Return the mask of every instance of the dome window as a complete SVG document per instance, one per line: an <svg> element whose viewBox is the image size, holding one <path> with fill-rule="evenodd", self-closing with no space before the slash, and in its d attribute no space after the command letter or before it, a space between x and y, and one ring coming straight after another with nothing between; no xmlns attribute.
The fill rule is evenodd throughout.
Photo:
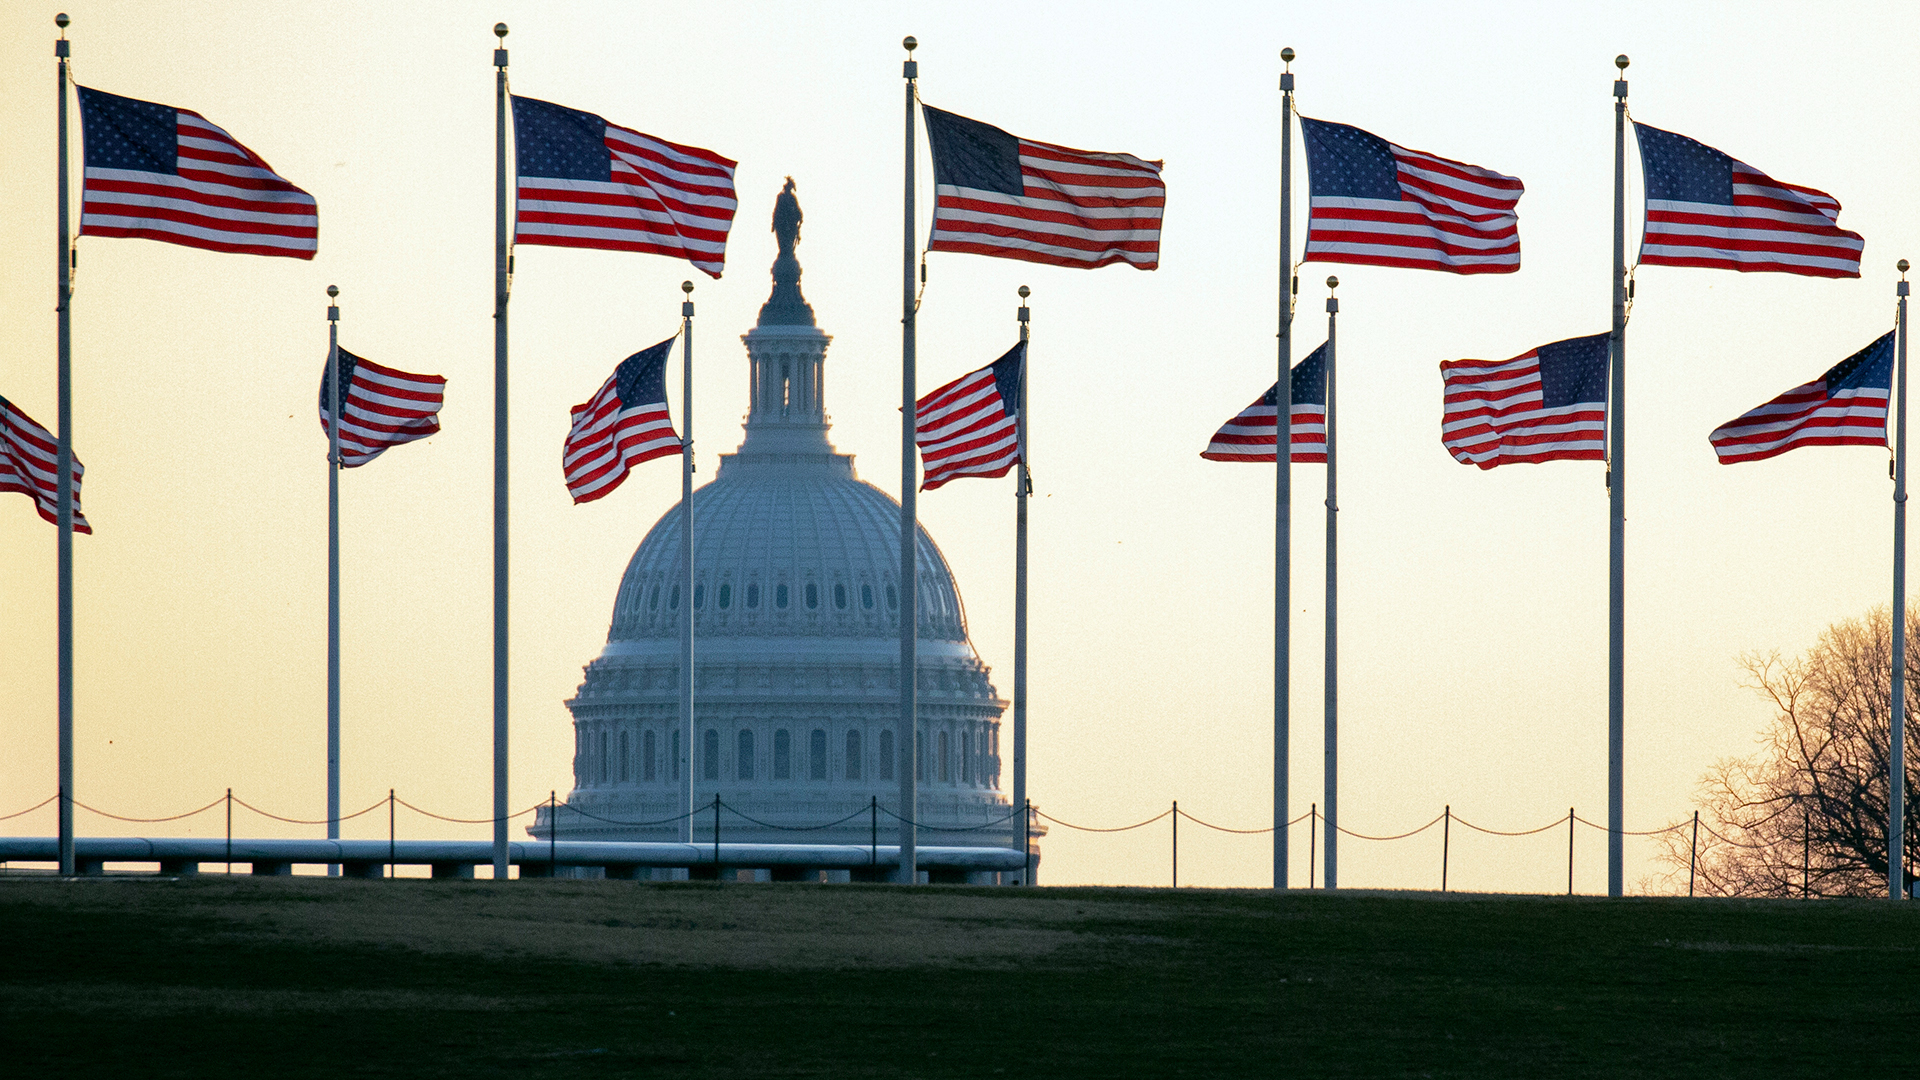
<svg viewBox="0 0 1920 1080"><path fill-rule="evenodd" d="M950 741L948 732L942 730L939 734L938 743L938 777L941 782L949 782L952 775L950 769Z"/></svg>
<svg viewBox="0 0 1920 1080"><path fill-rule="evenodd" d="M882 729L878 736L877 759L878 779L884 781L894 780L895 775L895 743L893 731L889 729Z"/></svg>
<svg viewBox="0 0 1920 1080"><path fill-rule="evenodd" d="M848 605L848 600L847 591L845 585L836 583L834 587L834 597L835 607L842 610L846 609Z"/></svg>
<svg viewBox="0 0 1920 1080"><path fill-rule="evenodd" d="M828 773L827 750L827 736L824 729L817 728L812 730L809 741L809 775L812 780L823 781L827 779Z"/></svg>
<svg viewBox="0 0 1920 1080"><path fill-rule="evenodd" d="M818 588L815 583L810 582L805 585L805 602L808 609L816 609L819 604L819 597Z"/></svg>
<svg viewBox="0 0 1920 1080"><path fill-rule="evenodd" d="M655 584L650 591L649 601L648 605L650 610L657 610L659 606L660 594L659 585Z"/></svg>
<svg viewBox="0 0 1920 1080"><path fill-rule="evenodd" d="M789 594L788 587L785 583L781 583L776 587L775 594L775 606L780 609L787 609L789 602Z"/></svg>
<svg viewBox="0 0 1920 1080"><path fill-rule="evenodd" d="M861 732L857 729L848 729L845 738L845 778L849 780L860 780L862 776L862 743Z"/></svg>
<svg viewBox="0 0 1920 1080"><path fill-rule="evenodd" d="M704 779L718 782L720 765L720 739L718 731L710 728L704 733L702 771Z"/></svg>
<svg viewBox="0 0 1920 1080"><path fill-rule="evenodd" d="M870 585L863 584L861 588L862 604L865 609L870 610L874 607L874 598L872 589Z"/></svg>
<svg viewBox="0 0 1920 1080"><path fill-rule="evenodd" d="M704 605L705 585L702 583L695 586L693 594L693 607L697 610L702 609Z"/></svg>
<svg viewBox="0 0 1920 1080"><path fill-rule="evenodd" d="M749 583L746 588L746 607L750 609L758 609L760 600L760 589L758 583Z"/></svg>
<svg viewBox="0 0 1920 1080"><path fill-rule="evenodd" d="M650 729L644 732L642 741L643 749L642 763L643 767L642 776L645 781L650 782L656 781L658 777L657 748L657 740L656 733Z"/></svg>
<svg viewBox="0 0 1920 1080"><path fill-rule="evenodd" d="M745 781L754 779L754 733L749 729L743 729L738 732L737 741L737 779Z"/></svg>
<svg viewBox="0 0 1920 1080"><path fill-rule="evenodd" d="M893 612L898 609L898 597L896 589L891 583L886 588L886 597L888 609Z"/></svg>
<svg viewBox="0 0 1920 1080"><path fill-rule="evenodd" d="M680 590L677 584L672 587L669 598L669 610L678 610L680 603Z"/></svg>
<svg viewBox="0 0 1920 1080"><path fill-rule="evenodd" d="M731 607L732 591L730 584L723 584L719 587L718 596L718 604L721 609L727 609Z"/></svg>
<svg viewBox="0 0 1920 1080"><path fill-rule="evenodd" d="M773 748L773 780L787 780L791 778L791 738L788 730L783 728L775 730Z"/></svg>

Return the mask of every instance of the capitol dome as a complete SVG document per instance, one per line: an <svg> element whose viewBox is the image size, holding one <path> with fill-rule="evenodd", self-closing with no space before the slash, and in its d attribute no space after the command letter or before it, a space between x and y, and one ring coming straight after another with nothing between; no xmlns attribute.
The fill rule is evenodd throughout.
<svg viewBox="0 0 1920 1080"><path fill-rule="evenodd" d="M909 761L899 737L899 503L857 476L851 456L834 450L824 407L826 335L799 290L798 209L790 184L774 214L782 242L772 295L746 335L750 399L744 441L693 495L693 587L683 596L680 504L667 511L643 538L618 585L608 639L568 706L576 728L575 785L557 816L557 837L580 840L671 840L681 838L687 806L685 767L692 766L695 841L713 838L713 798L722 799L721 840L731 843L867 843L896 834L900 768L917 770L921 844L1016 847L1018 825L1001 790L1000 719L1005 707L968 638L963 605L950 568L924 528L917 535L918 761ZM683 747L680 694L682 604L691 604L695 641L693 746ZM531 832L544 839L551 828L544 809Z"/></svg>

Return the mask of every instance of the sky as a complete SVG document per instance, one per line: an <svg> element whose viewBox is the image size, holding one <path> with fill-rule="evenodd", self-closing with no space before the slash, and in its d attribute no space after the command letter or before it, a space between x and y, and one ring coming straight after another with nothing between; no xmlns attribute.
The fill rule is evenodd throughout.
<svg viewBox="0 0 1920 1080"><path fill-rule="evenodd" d="M1920 252L1910 178L1920 171L1912 8L1838 4L1810 22L1802 4L1601 4L869 4L453 3L305 5L68 0L78 83L201 112L318 199L321 243L313 261L220 254L142 240L80 239L73 321L74 429L94 535L76 537L76 797L124 817L162 817L234 794L288 818L324 814L326 469L314 395L327 344L325 287L340 286L341 344L377 362L449 378L442 433L343 474L343 807L399 796L445 816L479 818L490 811L493 23L508 22L512 89L738 159L739 211L718 282L666 257L534 247L518 251L511 309L511 799L517 810L571 786L570 696L602 644L619 576L647 528L679 498L671 462L639 470L612 498L571 506L558 467L569 415L621 358L675 330L682 280L696 281L695 434L702 480L736 444L747 391L743 333L768 293L773 198L791 175L805 211L803 287L827 333L830 436L868 481L897 494L903 35L918 37L922 99L1029 138L1162 160L1168 192L1160 269L1085 271L934 252L917 326L922 392L992 360L1014 341L1017 286L1032 293L1031 792L1060 820L1110 828L1180 808L1223 826L1255 829L1272 821L1272 468L1201 460L1209 434L1275 380L1281 47L1295 48L1298 111L1522 178L1520 272L1481 276L1311 263L1301 268L1295 358L1322 340L1326 274L1340 276L1340 824L1373 836L1405 832L1442 813L1505 831L1606 814L1607 498L1598 461L1477 469L1455 463L1440 445L1441 360L1499 358L1609 327L1614 55L1628 53L1634 117L1703 141L1780 179L1833 193L1866 249L1857 281L1658 267L1638 272L1627 367L1626 828L1646 831L1690 816L1700 775L1718 758L1751 754L1768 709L1741 681L1740 654L1803 651L1826 625L1890 601L1891 493L1884 450L1816 447L1757 464L1717 465L1707 432L1838 362L1893 326L1895 260ZM49 426L55 417L54 192L53 6L9 4L0 24L0 393ZM24 497L0 498L0 815L55 792L55 534ZM920 514L957 575L976 648L1005 696L1012 685L1012 480L957 483L921 497ZM1322 799L1323 472L1294 468L1291 815ZM1455 826L1448 855L1452 888L1552 892L1566 885L1565 831L1499 839ZM1043 881L1164 885L1171 839L1166 822L1118 835L1052 830ZM1402 841L1341 843L1341 885L1424 888L1439 884L1438 829ZM1270 882L1268 838L1181 829L1182 884L1255 887ZM85 835L217 835L217 813L158 825L80 814ZM1575 832L1574 888L1605 890L1604 833ZM1651 840L1626 845L1629 890L1664 889ZM488 835L401 812L401 836ZM1307 173L1295 130L1294 237L1305 235ZM258 835L320 835L316 828L238 816L235 828ZM51 835L51 807L0 824L11 835ZM923 244L932 183L922 137L916 170ZM1637 157L1629 144L1629 251L1639 228ZM1307 880L1307 835L1295 831L1292 880ZM343 836L381 835L377 813L345 824Z"/></svg>

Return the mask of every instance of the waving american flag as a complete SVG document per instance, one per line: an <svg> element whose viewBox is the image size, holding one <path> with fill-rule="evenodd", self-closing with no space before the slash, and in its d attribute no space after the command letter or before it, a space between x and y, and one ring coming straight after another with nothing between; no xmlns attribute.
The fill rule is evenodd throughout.
<svg viewBox="0 0 1920 1080"><path fill-rule="evenodd" d="M1517 272L1520 262L1516 206L1525 189L1518 179L1473 165L1402 147L1355 127L1300 117L1310 176L1310 216L1304 260L1439 270L1465 274Z"/></svg>

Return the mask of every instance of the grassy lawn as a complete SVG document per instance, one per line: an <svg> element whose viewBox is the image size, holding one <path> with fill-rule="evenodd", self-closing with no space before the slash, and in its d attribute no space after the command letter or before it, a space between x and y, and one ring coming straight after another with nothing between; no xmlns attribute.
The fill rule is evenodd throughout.
<svg viewBox="0 0 1920 1080"><path fill-rule="evenodd" d="M0 1059L8 1076L671 1076L1390 1077L1835 1076L1881 1067L1911 1075L1920 1048L1920 904L1556 898L1067 888L1035 890L845 886L253 879L0 879Z"/></svg>

